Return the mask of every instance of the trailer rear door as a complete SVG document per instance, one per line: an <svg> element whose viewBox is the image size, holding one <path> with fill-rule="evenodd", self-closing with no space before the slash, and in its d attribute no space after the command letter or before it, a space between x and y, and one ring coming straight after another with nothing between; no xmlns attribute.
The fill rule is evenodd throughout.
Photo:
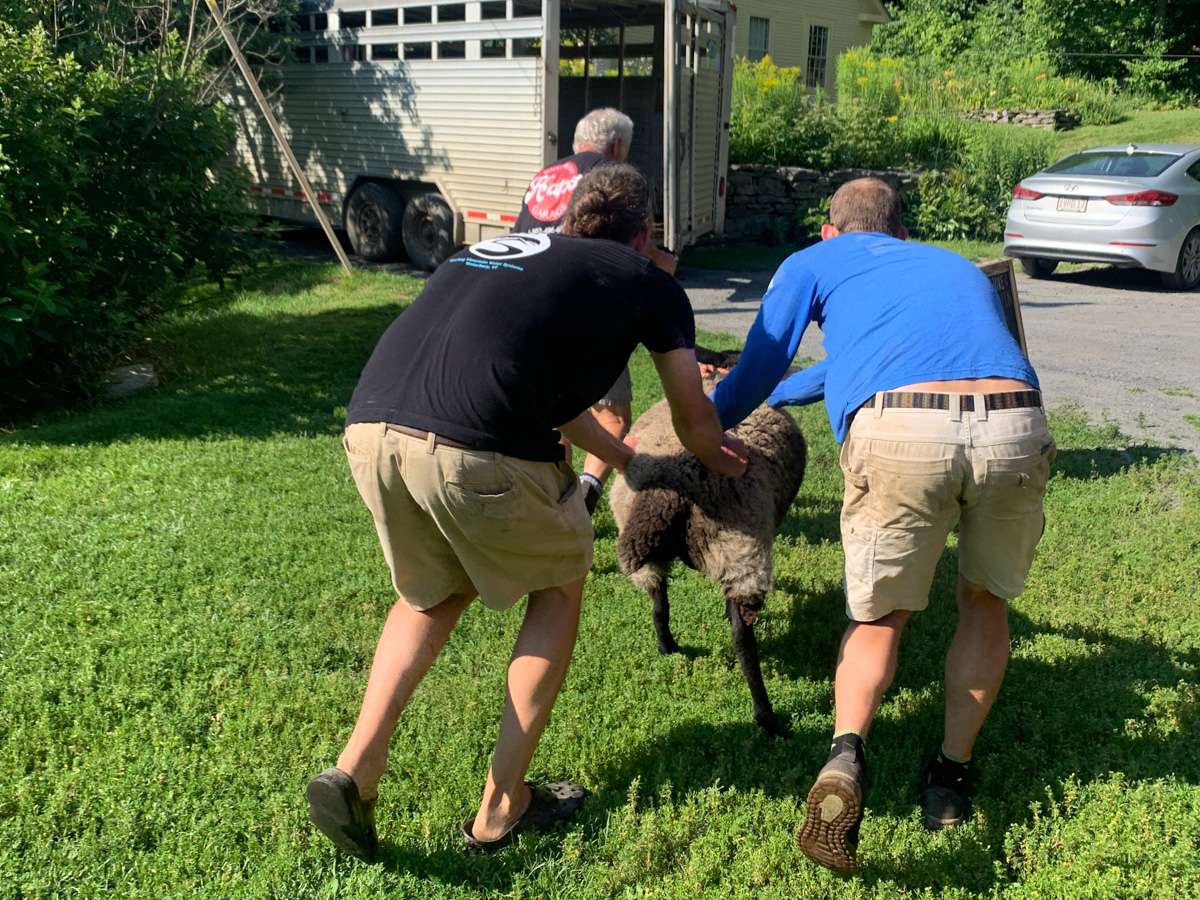
<svg viewBox="0 0 1200 900"><path fill-rule="evenodd" d="M664 239L673 251L724 225L724 177L728 154L728 127L732 73L732 11L727 3L706 2L702 0L666 0L665 11L666 102L664 106L664 194Z"/></svg>

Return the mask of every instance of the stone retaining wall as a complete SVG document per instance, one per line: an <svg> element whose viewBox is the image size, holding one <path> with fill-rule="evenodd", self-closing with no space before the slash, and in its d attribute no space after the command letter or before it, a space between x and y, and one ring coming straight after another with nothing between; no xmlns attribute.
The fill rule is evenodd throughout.
<svg viewBox="0 0 1200 900"><path fill-rule="evenodd" d="M843 169L826 172L795 167L748 165L730 165L726 195L725 240L752 240L770 233L790 242L800 236L800 219L811 209L817 208L843 184L854 179L868 176L880 178L893 186L904 196L916 189L918 175L908 172Z"/></svg>
<svg viewBox="0 0 1200 900"><path fill-rule="evenodd" d="M960 116L968 121L1019 125L1038 128L1051 131L1070 130L1081 125L1081 115L1073 109L1019 110L1013 111L1002 109L1000 110L976 110L965 113Z"/></svg>

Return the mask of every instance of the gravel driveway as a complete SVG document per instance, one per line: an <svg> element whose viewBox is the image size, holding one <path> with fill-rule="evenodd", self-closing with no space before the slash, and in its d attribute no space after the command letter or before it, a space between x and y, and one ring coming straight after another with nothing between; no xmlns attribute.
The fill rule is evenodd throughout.
<svg viewBox="0 0 1200 900"><path fill-rule="evenodd" d="M1162 289L1157 273L1101 267L1082 267L1041 280L1030 279L1017 269L1017 288L1029 352L1050 408L1076 403L1095 424L1112 419L1133 442L1160 447L1181 447L1200 454L1200 292L1182 293ZM704 270L683 266L676 275L691 299L699 328L746 337L772 273ZM289 232L282 251L289 255L331 262L337 261L318 228ZM817 360L824 356L820 333L813 325L804 336L799 353ZM425 275L402 263L373 265L352 257L354 264L421 276Z"/></svg>
<svg viewBox="0 0 1200 900"><path fill-rule="evenodd" d="M1017 287L1028 348L1050 408L1075 402L1094 423L1113 420L1132 441L1160 447L1179 446L1200 454L1200 292L1182 293L1163 290L1156 273L1093 266L1035 281L1017 270ZM770 279L770 273L721 272L682 268L677 275L692 300L698 327L745 338ZM801 343L800 355L822 359L821 333L812 325Z"/></svg>

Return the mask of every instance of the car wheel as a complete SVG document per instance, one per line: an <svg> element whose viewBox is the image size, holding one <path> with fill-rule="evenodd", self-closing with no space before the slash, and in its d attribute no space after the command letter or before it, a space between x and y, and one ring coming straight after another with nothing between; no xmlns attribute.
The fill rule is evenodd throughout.
<svg viewBox="0 0 1200 900"><path fill-rule="evenodd" d="M372 261L387 261L397 258L403 250L402 232L404 213L404 205L398 196L388 187L378 183L368 182L359 186L350 197L346 210L346 229L355 253L364 259Z"/></svg>
<svg viewBox="0 0 1200 900"><path fill-rule="evenodd" d="M454 216L448 204L440 194L428 193L411 198L405 209L403 220L403 240L410 262L432 272L455 251L454 231Z"/></svg>
<svg viewBox="0 0 1200 900"><path fill-rule="evenodd" d="M1031 277L1036 278L1047 278L1055 271L1059 263L1058 261L1044 258L1023 257L1018 260L1021 267L1024 272Z"/></svg>
<svg viewBox="0 0 1200 900"><path fill-rule="evenodd" d="M1195 290L1200 284L1200 228L1194 228L1187 235L1180 250L1176 268L1173 272L1162 273L1162 280L1168 288L1185 291Z"/></svg>

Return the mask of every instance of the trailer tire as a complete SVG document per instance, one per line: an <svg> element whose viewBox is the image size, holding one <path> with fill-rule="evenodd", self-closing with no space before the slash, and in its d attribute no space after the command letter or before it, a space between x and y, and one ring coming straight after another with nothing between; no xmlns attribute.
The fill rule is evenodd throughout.
<svg viewBox="0 0 1200 900"><path fill-rule="evenodd" d="M386 185L373 182L367 182L360 185L352 194L346 208L346 229L355 253L363 259L380 262L393 260L400 256L404 247L403 236L404 205L400 198Z"/></svg>
<svg viewBox="0 0 1200 900"><path fill-rule="evenodd" d="M403 218L403 240L408 257L413 264L430 271L435 269L453 254L455 247L454 215L449 205L441 195L436 193L428 193L414 196L406 206Z"/></svg>

